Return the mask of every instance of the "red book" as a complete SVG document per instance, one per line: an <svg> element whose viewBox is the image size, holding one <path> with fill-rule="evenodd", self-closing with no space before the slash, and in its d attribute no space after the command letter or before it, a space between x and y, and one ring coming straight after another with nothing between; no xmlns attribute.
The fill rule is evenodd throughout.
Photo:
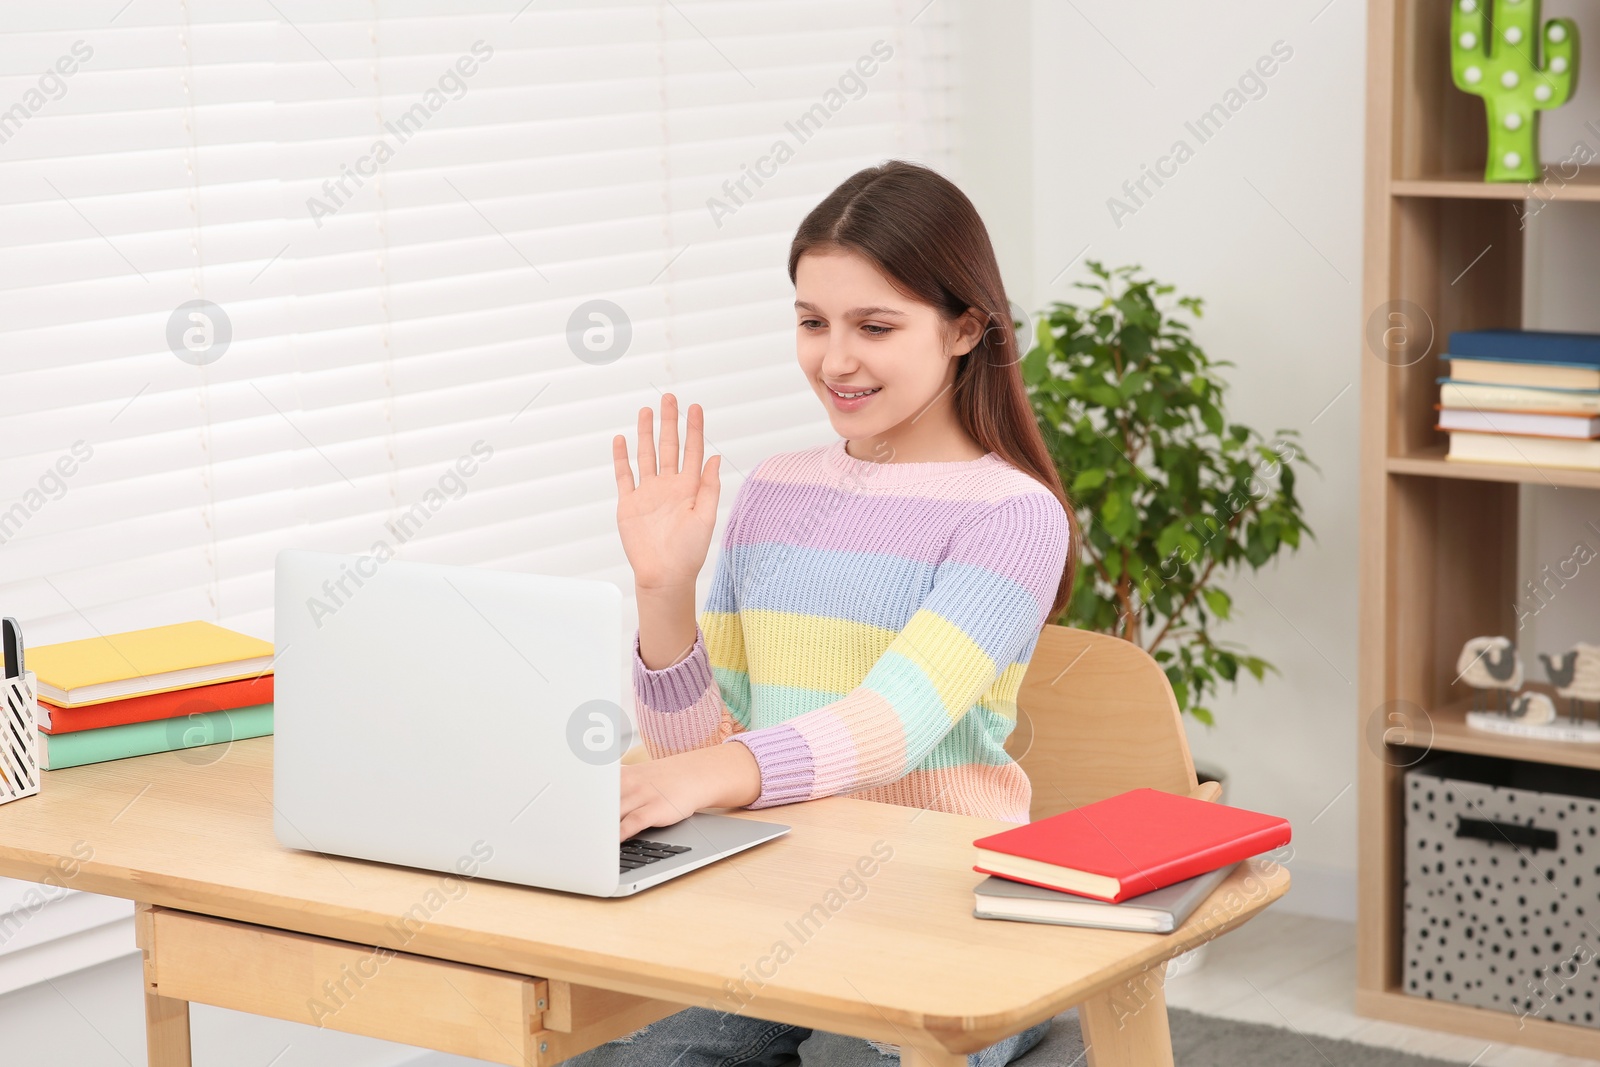
<svg viewBox="0 0 1600 1067"><path fill-rule="evenodd" d="M273 674L268 673L255 677L109 701L80 707L65 708L39 699L40 729L46 734L59 734L103 727L187 716L191 714L249 707L273 702Z"/></svg>
<svg viewBox="0 0 1600 1067"><path fill-rule="evenodd" d="M1143 787L972 842L981 852L974 871L1113 903L1162 888L1289 843L1291 825L1283 818Z"/></svg>

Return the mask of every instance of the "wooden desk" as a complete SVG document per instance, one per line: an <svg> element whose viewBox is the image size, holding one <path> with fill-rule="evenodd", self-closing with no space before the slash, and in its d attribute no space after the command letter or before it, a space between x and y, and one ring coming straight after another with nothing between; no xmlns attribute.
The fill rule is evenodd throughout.
<svg viewBox="0 0 1600 1067"><path fill-rule="evenodd" d="M1175 936L1133 934L973 919L972 839L1005 827L1002 823L838 797L737 815L791 824L789 835L632 897L604 900L284 849L273 838L271 800L272 738L48 772L39 796L0 806L0 873L138 901L138 939L144 952L148 1037L151 1067L189 1066L188 1002L205 1003L510 1064L544 1067L692 1004L899 1044L906 1067L965 1067L965 1055L1078 1004L1093 1066L1172 1064L1161 977L1163 960L1248 919L1289 888L1283 867L1255 860L1241 866Z"/></svg>

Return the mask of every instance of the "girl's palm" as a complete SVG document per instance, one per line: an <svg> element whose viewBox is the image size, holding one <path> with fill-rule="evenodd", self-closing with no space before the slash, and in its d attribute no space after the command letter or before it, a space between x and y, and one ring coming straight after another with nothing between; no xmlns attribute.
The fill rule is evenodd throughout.
<svg viewBox="0 0 1600 1067"><path fill-rule="evenodd" d="M635 575L635 588L661 588L693 585L707 555L716 518L716 508L720 490L720 455L704 461L703 412L698 404L689 405L681 470L679 466L676 397L668 392L663 395L659 455L652 434L653 411L648 406L640 409L638 425L639 482L635 485L623 434L613 438L613 454L618 493L617 523L624 550Z"/></svg>

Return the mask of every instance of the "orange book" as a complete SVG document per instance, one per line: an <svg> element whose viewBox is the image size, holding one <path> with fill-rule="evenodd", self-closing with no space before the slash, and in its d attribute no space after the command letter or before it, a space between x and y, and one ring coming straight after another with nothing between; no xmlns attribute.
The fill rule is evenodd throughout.
<svg viewBox="0 0 1600 1067"><path fill-rule="evenodd" d="M38 701L41 731L48 734L58 734L248 707L273 703L274 675L266 674L254 678L199 686L73 708L65 708L42 699Z"/></svg>

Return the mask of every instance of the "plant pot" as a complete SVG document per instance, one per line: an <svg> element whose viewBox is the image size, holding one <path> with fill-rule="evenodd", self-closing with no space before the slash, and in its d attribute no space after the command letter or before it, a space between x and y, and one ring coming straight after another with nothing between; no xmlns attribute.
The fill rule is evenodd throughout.
<svg viewBox="0 0 1600 1067"><path fill-rule="evenodd" d="M1193 973L1203 966L1210 942L1204 942L1194 948L1169 959L1166 964L1164 975L1167 980ZM1201 784L1215 780L1222 788L1222 792L1217 802L1226 802L1227 794L1227 775L1224 769L1215 765L1207 764L1203 761L1196 761L1197 778Z"/></svg>

